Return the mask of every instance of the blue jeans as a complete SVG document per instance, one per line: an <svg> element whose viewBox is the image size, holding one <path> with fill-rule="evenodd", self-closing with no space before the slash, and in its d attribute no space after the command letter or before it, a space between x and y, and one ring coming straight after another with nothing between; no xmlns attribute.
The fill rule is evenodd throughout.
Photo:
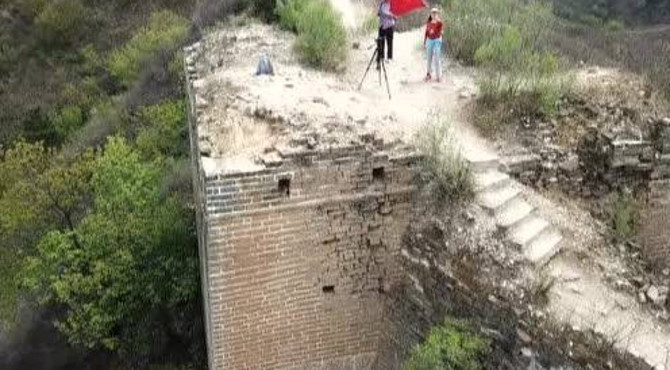
<svg viewBox="0 0 670 370"><path fill-rule="evenodd" d="M441 69L442 71L441 59L442 39L428 39L426 44L427 54L427 74L433 76L433 75L437 78L441 78ZM432 74L433 64L435 64L435 74Z"/></svg>

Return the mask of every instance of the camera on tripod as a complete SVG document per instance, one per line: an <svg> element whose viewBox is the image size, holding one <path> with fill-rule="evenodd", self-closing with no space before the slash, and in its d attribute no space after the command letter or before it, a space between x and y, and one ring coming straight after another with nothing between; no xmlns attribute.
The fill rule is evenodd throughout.
<svg viewBox="0 0 670 370"><path fill-rule="evenodd" d="M376 46L375 50L372 56L364 74L358 86L358 90L360 90L365 79L372 65L372 63L376 61L376 69L379 74L379 81L380 87L382 82L381 78L382 70L386 84L387 92L390 100L391 98L390 88L389 86L387 73L383 57L384 39L378 36L375 40Z"/></svg>

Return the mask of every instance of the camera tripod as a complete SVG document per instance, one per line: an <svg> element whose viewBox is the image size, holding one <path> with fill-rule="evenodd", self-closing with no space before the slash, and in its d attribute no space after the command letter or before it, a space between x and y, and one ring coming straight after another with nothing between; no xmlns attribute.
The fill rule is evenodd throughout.
<svg viewBox="0 0 670 370"><path fill-rule="evenodd" d="M358 86L358 90L360 90L365 79L375 59L377 63L377 68L380 87L382 83L381 76L383 71L385 81L388 95L391 100L391 94L388 79L387 73L383 56L381 53L383 46L384 38L376 38L376 47L371 59L361 80Z"/></svg>

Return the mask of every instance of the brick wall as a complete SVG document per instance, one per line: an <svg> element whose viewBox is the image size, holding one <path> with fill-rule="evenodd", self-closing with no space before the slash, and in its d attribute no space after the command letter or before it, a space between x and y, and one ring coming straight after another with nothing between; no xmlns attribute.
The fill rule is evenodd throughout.
<svg viewBox="0 0 670 370"><path fill-rule="evenodd" d="M641 235L647 259L656 267L660 269L670 267L670 119L666 118L657 122L652 133L652 137L656 151L656 164L648 188L648 201L641 215Z"/></svg>
<svg viewBox="0 0 670 370"><path fill-rule="evenodd" d="M641 226L640 235L643 242L645 254L648 260L659 269L670 267L670 179L651 181L649 185L648 201L641 215Z"/></svg>
<svg viewBox="0 0 670 370"><path fill-rule="evenodd" d="M258 168L243 172L203 174L200 192L205 196L199 210L204 224L200 241L204 246L203 281L209 337L210 369L360 369L385 368L378 361L380 347L388 327L386 318L389 288L400 280L400 271L396 264L402 237L412 219L413 198L416 194L417 156L410 152L371 140L359 144L315 149L302 145L280 148L264 157ZM205 168L215 159L201 158Z"/></svg>
<svg viewBox="0 0 670 370"><path fill-rule="evenodd" d="M212 370L212 340L209 292L207 288L207 281L208 273L206 260L208 260L207 251L208 236L205 229L205 196L204 192L205 186L205 176L199 142L198 117L193 90L193 82L196 77L193 65L193 47L185 49L186 58L184 63L187 80L186 86L188 101L187 110L191 166L193 173L193 178L194 200L196 207L196 221L200 269L201 287L201 292L203 304L203 313L206 337L208 356L208 366Z"/></svg>

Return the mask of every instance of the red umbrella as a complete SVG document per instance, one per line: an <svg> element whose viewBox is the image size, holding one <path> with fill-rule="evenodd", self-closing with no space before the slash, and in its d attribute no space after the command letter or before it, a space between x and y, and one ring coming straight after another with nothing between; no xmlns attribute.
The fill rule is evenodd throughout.
<svg viewBox="0 0 670 370"><path fill-rule="evenodd" d="M427 6L424 0L390 0L390 10L395 16L400 17L405 15L413 11Z"/></svg>

